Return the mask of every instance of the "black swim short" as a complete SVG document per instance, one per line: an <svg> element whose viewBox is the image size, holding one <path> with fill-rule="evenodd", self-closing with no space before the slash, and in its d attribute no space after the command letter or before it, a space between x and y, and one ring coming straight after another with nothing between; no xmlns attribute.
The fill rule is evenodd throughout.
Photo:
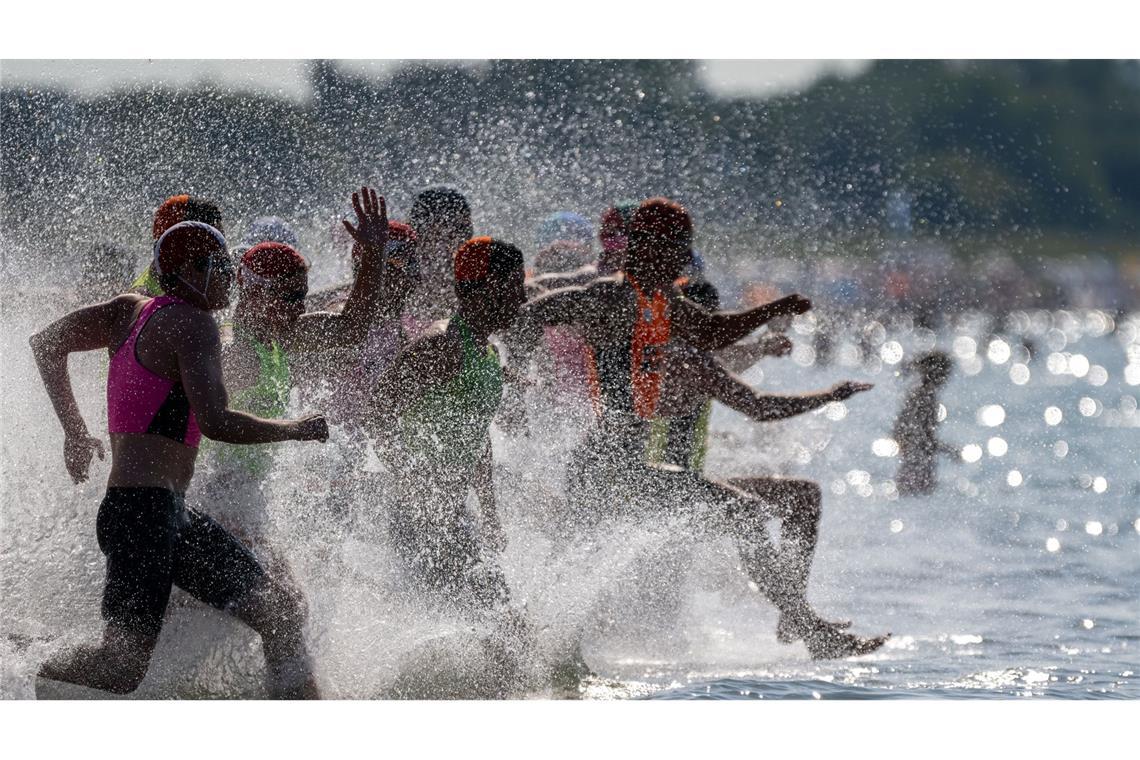
<svg viewBox="0 0 1140 760"><path fill-rule="evenodd" d="M162 488L108 488L97 517L97 535L100 548L107 558L102 614L106 622L147 636L158 636L173 584L207 604L222 610L232 606L250 592L268 582L267 574L248 549L208 516L186 507L180 495Z"/></svg>

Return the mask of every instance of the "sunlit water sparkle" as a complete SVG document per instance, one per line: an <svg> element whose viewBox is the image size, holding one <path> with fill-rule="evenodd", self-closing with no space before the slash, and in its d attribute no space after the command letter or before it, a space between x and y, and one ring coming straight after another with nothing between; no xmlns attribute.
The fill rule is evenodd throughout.
<svg viewBox="0 0 1140 760"><path fill-rule="evenodd" d="M537 625L540 648L553 651L576 639L594 673L572 693L585 698L766 699L1017 697L1097 698L1140 697L1140 510L1136 390L1125 369L1140 331L1096 334L1054 329L1033 339L1073 350L1105 370L1106 382L1044 370L1045 356L1027 358L1029 373L1012 377L1002 345L1019 346L1019 334L992 340L981 326L966 335L960 326L937 332L937 344L955 354L957 367L939 400L946 410L938 436L963 456L941 459L938 491L926 498L900 497L894 485L897 448L890 439L894 418L911 379L890 362L849 367L818 367L808 354L763 362L763 388L781 394L825 387L844 378L874 382L875 390L786 423L753 424L719 406L714 413L708 471L717 476L776 474L814 479L824 485L824 514L809 598L826 616L852 619L859 633L893 632L887 646L869 657L813 663L802 646L776 643L774 610L747 583L729 541L691 541L685 523L627 524L569 556L557 552L538 526L546 506L561 498L567 433L547 429L522 442L493 437L504 467L497 476L509 543L504 562L513 590ZM0 559L0 694L26 699L37 665L62 646L97 636L103 563L95 542L94 520L107 465L96 463L90 483L71 486L59 458L61 434L31 365L26 336L65 307L53 302L35 315L4 314L2 456ZM392 557L369 530L320 542L311 514L325 484L284 475L320 461L322 450L287 444L270 485L275 540L287 551L311 603L311 632L320 680L330 697L388 697L410 662L413 668L439 639L464 637L464 625L406 598ZM256 641L239 626L176 593L156 661L137 697L261 696ZM71 361L81 404L93 430L106 430L101 403L102 359L91 354ZM907 362L928 338L914 330L897 332L885 324L886 359ZM473 654L462 643L448 650L460 691ZM989 360L972 375L960 369L985 345ZM531 697L565 696L556 689L538 687Z"/></svg>

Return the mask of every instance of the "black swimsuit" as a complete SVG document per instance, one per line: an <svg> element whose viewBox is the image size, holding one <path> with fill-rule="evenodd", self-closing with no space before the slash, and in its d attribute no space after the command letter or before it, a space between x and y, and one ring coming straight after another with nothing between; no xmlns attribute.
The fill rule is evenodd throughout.
<svg viewBox="0 0 1140 760"><path fill-rule="evenodd" d="M185 507L183 497L165 488L108 488L97 515L97 541L107 560L102 615L107 623L149 636L158 636L172 586L176 585L200 600L218 609L225 610L268 581L267 574L248 549L207 515Z"/></svg>

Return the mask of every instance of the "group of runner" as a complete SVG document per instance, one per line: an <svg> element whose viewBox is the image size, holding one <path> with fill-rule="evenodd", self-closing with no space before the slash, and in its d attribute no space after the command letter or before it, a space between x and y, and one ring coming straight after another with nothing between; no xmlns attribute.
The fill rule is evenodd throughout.
<svg viewBox="0 0 1140 760"><path fill-rule="evenodd" d="M715 399L759 421L787 418L871 388L855 382L805 396L760 395L733 374L764 356L785 355L791 343L776 335L751 344L738 343L770 320L806 312L811 303L796 294L744 311L720 311L716 291L694 268L692 220L684 207L663 197L614 206L601 217L602 256L590 262L590 223L567 213L550 220L540 258L548 270L528 278L521 249L503 240L475 235L468 200L452 188L430 188L418 193L406 223L389 221L384 198L365 186L351 196L356 223L342 222L353 243L354 280L346 287L310 296L307 263L286 223L272 219L251 229L236 256L229 250L217 204L189 196L173 196L155 214L153 260L128 293L66 315L32 337L31 344L48 394L64 430L64 460L73 481L86 480L93 456L104 457L103 443L86 428L71 387L66 361L70 352L106 350L110 357L106 386L112 468L95 527L106 560L102 644L61 653L41 667L40 677L120 693L133 692L147 672L173 585L238 618L261 636L271 697L319 697L304 634L306 603L282 552L275 550L265 527L274 442L329 440L324 415L285 419L292 388L324 385L331 418L357 460L371 441L390 476L380 485L397 501L386 526L411 582L457 610L491 620L503 659L530 640L525 615L513 607L498 557L506 542L496 507L490 427L505 399L519 415L533 358L540 344L571 359L551 365L557 375L577 374L595 420L571 457L566 524L597 527L609 516L691 511L705 530L734 539L749 577L781 613L777 634L783 643L802 640L816 659L863 654L880 647L886 637L861 638L817 614L805 600L821 510L820 488L808 481L758 477L716 481L701 474L709 405ZM208 479L186 503L202 437L210 439ZM351 465L331 490L333 503L347 500L355 470ZM227 307L234 284L238 295L230 323L219 326L215 315ZM781 540L769 537L767 522L781 520ZM474 491L479 509L472 515L468 498Z"/></svg>

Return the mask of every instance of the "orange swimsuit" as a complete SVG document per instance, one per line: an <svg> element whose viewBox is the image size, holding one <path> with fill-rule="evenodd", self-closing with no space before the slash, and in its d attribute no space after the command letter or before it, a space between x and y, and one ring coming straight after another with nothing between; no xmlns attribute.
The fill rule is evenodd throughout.
<svg viewBox="0 0 1140 760"><path fill-rule="evenodd" d="M668 312L668 299L662 291L654 291L648 298L633 279L627 275L627 279L637 294L637 318L634 325L631 343L631 379L635 412L643 419L654 419L660 395L663 374L661 364L663 357L660 350L669 342L671 331L671 322Z"/></svg>

